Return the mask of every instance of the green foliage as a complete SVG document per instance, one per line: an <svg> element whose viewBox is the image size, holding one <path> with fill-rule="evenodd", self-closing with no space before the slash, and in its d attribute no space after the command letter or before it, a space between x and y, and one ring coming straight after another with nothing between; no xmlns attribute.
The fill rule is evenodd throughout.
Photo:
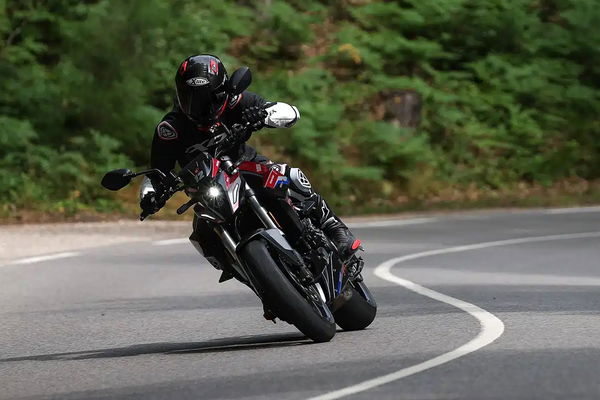
<svg viewBox="0 0 600 400"><path fill-rule="evenodd" d="M453 183L475 182L481 185L495 187L521 180L548 183L558 179L576 175L597 179L600 169L588 162L593 159L598 161L599 148L593 139L598 132L597 117L600 113L598 77L590 63L582 58L582 30L591 35L583 46L591 58L597 57L597 51L587 46L599 37L590 27L600 19L600 11L596 3L570 1L533 3L525 0L514 2L499 0L480 2L417 0L400 3L372 2L351 10L354 20L338 32L338 44L351 43L359 52L361 61L354 69L369 68L373 73L363 81L385 88L395 86L389 76L401 75L412 78L413 82L405 80L398 88L413 88L424 95L424 118L420 128L428 135L431 148L438 154L439 179ZM383 80L372 75L388 75Z"/></svg>
<svg viewBox="0 0 600 400"><path fill-rule="evenodd" d="M127 157L115 151L120 145L115 139L93 132L84 137L75 137L70 139L68 144L59 148L37 145L38 136L29 123L5 117L0 117L0 123L3 129L0 133L0 185L3 189L0 193L0 203L4 212L21 210L41 206L57 211L67 208L72 212L79 210L85 205L103 204L103 200L109 198L108 193L99 186L99 179L106 171L130 163Z"/></svg>
<svg viewBox="0 0 600 400"><path fill-rule="evenodd" d="M476 187L495 190L522 182L547 185L565 178L600 179L600 17L600 4L595 0L494 0L474 2L463 0L342 1L250 0L229 1L155 0L59 0L48 2L33 0L0 0L0 213L15 215L27 207L71 212L90 207L105 211L111 209L111 196L97 185L101 174L109 168L147 164L153 127L173 102L173 74L180 60L193 53L209 52L221 56L230 71L243 63L254 68L254 89L269 99L292 102L300 108L303 119L290 131L268 131L255 135L255 141L277 157L308 170L318 189L346 211L373 200L393 202L398 195L426 196L444 187ZM422 98L421 123L417 128L402 128L396 122L381 120L383 101L395 90L413 90Z"/></svg>

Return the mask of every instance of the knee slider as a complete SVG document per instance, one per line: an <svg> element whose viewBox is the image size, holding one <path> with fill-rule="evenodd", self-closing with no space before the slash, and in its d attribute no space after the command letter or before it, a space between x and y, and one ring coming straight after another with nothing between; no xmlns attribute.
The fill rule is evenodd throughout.
<svg viewBox="0 0 600 400"><path fill-rule="evenodd" d="M304 173L298 168L289 168L288 172L290 195L293 198L302 201L309 197L313 194L312 186L310 182Z"/></svg>

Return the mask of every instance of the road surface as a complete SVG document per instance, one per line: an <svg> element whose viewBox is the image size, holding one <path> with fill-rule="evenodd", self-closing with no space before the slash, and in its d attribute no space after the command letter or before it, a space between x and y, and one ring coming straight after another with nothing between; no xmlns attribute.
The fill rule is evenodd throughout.
<svg viewBox="0 0 600 400"><path fill-rule="evenodd" d="M366 223L353 228L367 249L364 275L379 304L378 316L368 331L338 333L331 343L313 344L296 331L292 325L264 321L260 302L246 287L234 281L217 284L219 274L184 241L124 243L15 262L0 267L0 399L304 399L309 398L334 399L600 399L600 210L594 208L567 210L496 212Z"/></svg>

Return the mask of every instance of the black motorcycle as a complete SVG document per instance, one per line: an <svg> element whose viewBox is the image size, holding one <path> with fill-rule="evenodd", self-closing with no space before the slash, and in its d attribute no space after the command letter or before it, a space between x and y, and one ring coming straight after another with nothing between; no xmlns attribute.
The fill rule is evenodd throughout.
<svg viewBox="0 0 600 400"><path fill-rule="evenodd" d="M213 152L203 151L176 174L172 172L167 175L156 169L135 173L126 169L109 171L102 180L102 185L109 190L118 190L124 187L136 176L147 175L156 183L159 204L163 204L178 191L184 191L191 199L176 211L180 215L192 207L196 218L208 224L218 236L228 260L222 267L224 274L234 277L252 289L263 302L266 319L278 318L292 324L308 337L317 342L331 341L336 332L336 324L347 331L365 329L375 318L377 306L361 275L363 260L355 254L350 260L342 261L334 244L309 218L303 205L293 203L287 195L287 177L276 169L263 164L243 160L242 156L236 160L222 154L243 137L244 126L228 127L219 123L218 130L213 133L216 140ZM149 215L143 212L139 218L144 219Z"/></svg>

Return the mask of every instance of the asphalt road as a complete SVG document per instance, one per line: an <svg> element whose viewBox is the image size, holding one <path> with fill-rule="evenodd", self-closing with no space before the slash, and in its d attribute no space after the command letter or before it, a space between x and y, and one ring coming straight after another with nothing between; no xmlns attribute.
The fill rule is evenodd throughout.
<svg viewBox="0 0 600 400"><path fill-rule="evenodd" d="M504 332L493 342L444 363L347 396L356 399L600 399L600 209L593 209L491 213L440 217L354 229L367 247L365 277L379 303L379 315L368 331L338 333L331 343L312 344L288 324L264 321L260 303L248 289L234 281L217 284L218 274L186 243L159 246L148 243L120 244L88 250L77 256L0 268L0 398L63 399L303 399L322 395L415 366L444 355L489 332L470 314L450 304L420 294L374 274L377 266L393 258L430 251L421 257L408 257L392 265L389 273L465 303L466 307L477 306L504 325Z"/></svg>

